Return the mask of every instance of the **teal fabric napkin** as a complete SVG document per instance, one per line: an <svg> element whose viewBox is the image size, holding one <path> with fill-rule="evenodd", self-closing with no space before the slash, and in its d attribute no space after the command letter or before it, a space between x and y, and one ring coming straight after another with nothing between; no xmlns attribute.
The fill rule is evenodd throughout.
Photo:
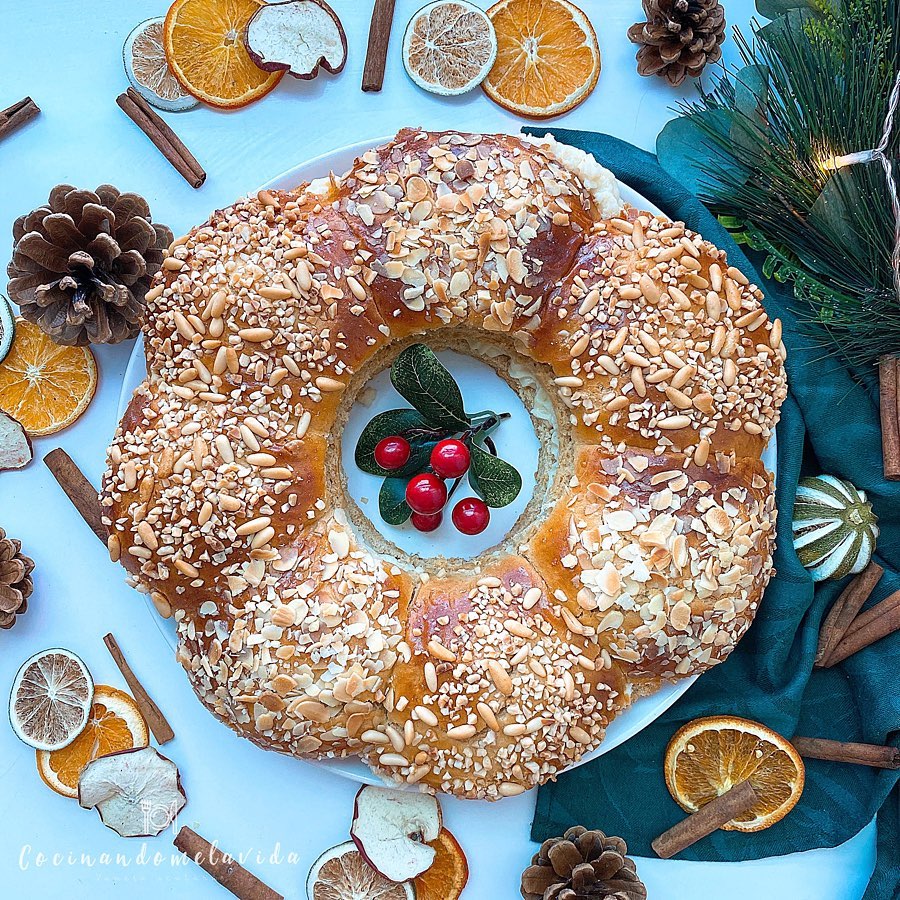
<svg viewBox="0 0 900 900"><path fill-rule="evenodd" d="M755 281L765 290L768 313L783 320L790 390L778 430L778 546L775 557L776 571L754 623L727 662L702 676L674 707L634 738L594 762L568 772L539 790L531 837L540 842L578 823L624 837L633 855L652 856L651 840L685 816L666 790L662 766L666 745L678 726L701 715L733 714L761 722L789 738L798 735L900 745L900 633L888 637L829 670L812 669L820 624L844 584L829 581L815 586L792 549L791 518L797 483L801 476L826 473L847 479L867 492L881 523L876 557L886 571L868 604L876 602L900 587L900 483L883 480L876 380L871 372L850 372L838 359L824 355L792 314L789 288L755 277ZM900 900L899 772L809 760L804 794L796 808L775 826L754 834L718 831L681 854L680 858L716 861L746 860L841 844L879 815L879 861L865 900ZM666 171L655 156L609 136L586 132L550 129L559 140L591 152L606 167L674 219L681 220L726 251L730 262L749 273L753 268L749 259L686 185L696 184L689 162L677 155L662 160L674 170ZM547 129L525 129L539 135Z"/></svg>

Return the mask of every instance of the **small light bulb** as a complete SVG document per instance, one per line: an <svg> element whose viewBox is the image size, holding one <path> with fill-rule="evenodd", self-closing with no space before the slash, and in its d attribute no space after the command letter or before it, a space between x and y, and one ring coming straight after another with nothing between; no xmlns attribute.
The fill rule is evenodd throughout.
<svg viewBox="0 0 900 900"><path fill-rule="evenodd" d="M827 171L834 171L851 165L867 163L876 159L878 151L873 149L842 155L829 157L822 162L822 168Z"/></svg>

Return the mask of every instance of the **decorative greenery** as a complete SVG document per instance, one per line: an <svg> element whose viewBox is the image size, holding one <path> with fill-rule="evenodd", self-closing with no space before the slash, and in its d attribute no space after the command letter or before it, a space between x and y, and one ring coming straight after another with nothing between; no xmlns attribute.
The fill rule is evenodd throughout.
<svg viewBox="0 0 900 900"><path fill-rule="evenodd" d="M522 488L522 480L518 471L510 464L498 457L484 450L473 441L470 447L471 457L471 467L469 473L469 482L474 491L482 498L489 507L498 508L508 505L515 500Z"/></svg>
<svg viewBox="0 0 900 900"><path fill-rule="evenodd" d="M405 523L410 518L412 511L405 500L405 493L409 478L395 477L385 477L379 495L379 511L383 520L390 525L399 526Z"/></svg>
<svg viewBox="0 0 900 900"><path fill-rule="evenodd" d="M423 415L414 409L395 409L379 414L368 424L359 439L355 452L355 462L358 467L367 473L384 477L395 477L410 476L425 469L428 463L432 449L447 433L446 428L432 427ZM402 469L391 471L382 468L375 460L374 451L380 441L393 435L402 436L410 443L411 453L409 461Z"/></svg>
<svg viewBox="0 0 900 900"><path fill-rule="evenodd" d="M752 44L736 30L735 35L745 67L725 74L711 91L701 91L701 100L683 105L684 117L666 127L657 146L664 165L687 163L699 194L740 241L766 254L765 274L792 285L799 313L821 340L853 364L869 365L900 348L900 302L893 281L894 222L884 172L879 164L855 165L834 171L824 164L831 157L877 147L881 139L891 89L900 65L900 0L758 0L759 12L776 19L765 27L754 23ZM886 150L890 158L898 155L897 127Z"/></svg>
<svg viewBox="0 0 900 900"><path fill-rule="evenodd" d="M391 368L391 381L395 389L430 422L437 426L457 431L469 427L470 421L465 412L461 391L449 371L442 365L433 352L424 345L415 344L403 351L397 358Z"/></svg>
<svg viewBox="0 0 900 900"><path fill-rule="evenodd" d="M411 510L405 499L406 487L411 477L422 472L431 471L429 463L432 451L437 443L448 438L457 438L465 443L471 455L471 464L466 476L472 489L489 507L498 508L512 504L522 489L522 479L515 467L498 457L491 435L510 414L488 410L473 414L466 413L461 391L455 379L428 347L422 344L412 344L398 356L391 367L391 382L399 394L411 404L412 408L392 409L375 416L362 432L355 448L355 463L364 472L384 478L379 495L379 509L382 519L390 525L401 526L411 517ZM375 460L375 449L382 440L393 436L403 437L410 444L410 458L401 469L385 470ZM450 497L464 478L456 479L449 491Z"/></svg>

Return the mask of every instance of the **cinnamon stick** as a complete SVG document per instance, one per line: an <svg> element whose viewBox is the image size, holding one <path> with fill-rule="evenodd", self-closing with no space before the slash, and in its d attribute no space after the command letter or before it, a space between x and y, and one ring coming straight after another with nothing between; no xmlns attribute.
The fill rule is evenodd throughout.
<svg viewBox="0 0 900 900"><path fill-rule="evenodd" d="M183 826L180 830L174 840L175 847L190 858L208 873L220 884L241 900L284 900L283 896L270 888L215 844L211 844L187 826Z"/></svg>
<svg viewBox="0 0 900 900"><path fill-rule="evenodd" d="M107 530L101 520L101 508L97 491L63 449L57 448L44 456L44 462L87 524L105 545L108 537Z"/></svg>
<svg viewBox="0 0 900 900"><path fill-rule="evenodd" d="M791 742L803 757L862 765L886 769L900 769L900 749L894 747L852 742L843 742L825 739L802 737L794 737Z"/></svg>
<svg viewBox="0 0 900 900"><path fill-rule="evenodd" d="M39 115L40 109L29 96L0 111L0 139Z"/></svg>
<svg viewBox="0 0 900 900"><path fill-rule="evenodd" d="M103 640L116 664L130 688L136 703L148 726L159 744L162 745L174 739L174 732L164 715L140 682L127 662L114 636L110 632L104 636Z"/></svg>
<svg viewBox="0 0 900 900"><path fill-rule="evenodd" d="M864 570L849 583L832 607L821 628L818 647L814 664L821 667L846 633L883 574L883 569L872 560Z"/></svg>
<svg viewBox="0 0 900 900"><path fill-rule="evenodd" d="M200 187L206 179L206 173L192 154L174 132L159 116L139 93L130 87L126 92L118 96L116 100L117 104L148 137L166 159L195 189Z"/></svg>
<svg viewBox="0 0 900 900"><path fill-rule="evenodd" d="M749 809L758 802L758 797L749 781L743 781L724 794L711 801L700 809L665 832L652 842L652 848L660 858L668 859L715 831Z"/></svg>
<svg viewBox="0 0 900 900"><path fill-rule="evenodd" d="M840 641L824 663L823 667L830 668L865 648L900 629L900 591L897 591L856 619L858 623L851 626L844 638Z"/></svg>
<svg viewBox="0 0 900 900"><path fill-rule="evenodd" d="M900 604L900 590L893 593L884 599L856 617L848 629L846 635L848 637L859 630L860 628L868 625L876 619L888 612Z"/></svg>
<svg viewBox="0 0 900 900"><path fill-rule="evenodd" d="M377 92L382 90L395 7L395 0L375 0L370 26L367 54L363 73L362 88L363 92Z"/></svg>
<svg viewBox="0 0 900 900"><path fill-rule="evenodd" d="M884 477L889 480L900 480L900 358L884 356L879 361L879 392L883 450Z"/></svg>

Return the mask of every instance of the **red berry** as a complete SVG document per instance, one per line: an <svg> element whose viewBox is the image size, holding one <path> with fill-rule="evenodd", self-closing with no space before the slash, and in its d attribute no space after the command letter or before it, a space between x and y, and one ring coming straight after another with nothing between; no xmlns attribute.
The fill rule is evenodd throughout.
<svg viewBox="0 0 900 900"><path fill-rule="evenodd" d="M418 513L413 513L411 517L411 523L419 532L432 532L442 525L443 515L441 511L432 515L426 515Z"/></svg>
<svg viewBox="0 0 900 900"><path fill-rule="evenodd" d="M471 497L459 501L455 506L452 512L452 521L457 530L466 535L477 535L484 531L488 526L490 519L489 509L482 499Z"/></svg>
<svg viewBox="0 0 900 900"><path fill-rule="evenodd" d="M441 511L447 501L447 490L443 481L435 475L430 473L423 473L412 477L407 486L405 496L406 502L413 511L425 515L433 515Z"/></svg>
<svg viewBox="0 0 900 900"><path fill-rule="evenodd" d="M375 448L374 455L376 463L385 470L394 470L402 468L408 461L410 457L411 449L407 440L399 436L390 436L379 442Z"/></svg>
<svg viewBox="0 0 900 900"><path fill-rule="evenodd" d="M461 441L457 439L445 439L436 444L432 451L430 459L431 466L435 473L444 478L449 479L458 478L465 474L469 467L470 461L470 453L468 447Z"/></svg>

